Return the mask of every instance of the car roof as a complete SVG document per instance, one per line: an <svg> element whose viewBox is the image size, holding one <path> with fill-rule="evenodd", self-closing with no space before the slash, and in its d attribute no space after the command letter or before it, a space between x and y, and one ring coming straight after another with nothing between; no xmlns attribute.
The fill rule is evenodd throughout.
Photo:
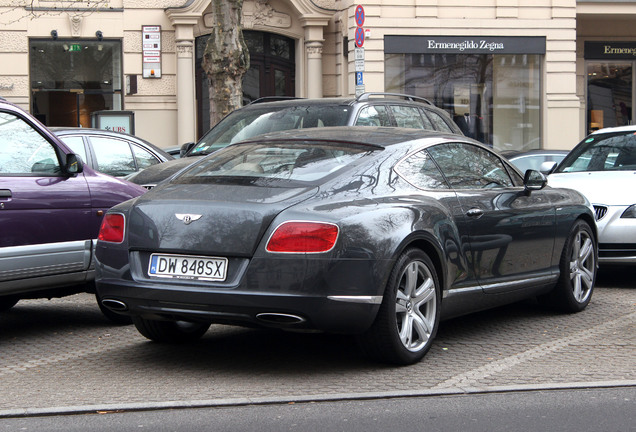
<svg viewBox="0 0 636 432"><path fill-rule="evenodd" d="M421 105L430 106L428 107L439 109L427 99L411 95L395 93L370 92L354 97L336 97L314 98L289 98L267 97L258 99L240 109L256 109L264 104L270 106L293 107L301 105L340 105L351 106L356 103L367 102L415 103Z"/></svg>
<svg viewBox="0 0 636 432"><path fill-rule="evenodd" d="M174 157L159 147L141 138L131 134L107 130L94 128L70 127L59 127L48 127L54 134L59 136L70 135L83 135L104 136L125 139L145 145L152 149L154 151L163 155L168 159L172 159Z"/></svg>
<svg viewBox="0 0 636 432"><path fill-rule="evenodd" d="M629 125L625 126L609 127L597 130L591 133L590 135L594 135L608 133L632 132L636 132L636 125Z"/></svg>
<svg viewBox="0 0 636 432"><path fill-rule="evenodd" d="M481 146L482 144L464 136L450 133L429 130L392 127L358 126L336 126L334 127L324 127L286 130L256 136L250 139L233 144L238 145L245 143L251 143L266 142L278 140L306 140L325 141L369 145L382 148L397 144L426 138L431 139L436 138L475 143Z"/></svg>
<svg viewBox="0 0 636 432"><path fill-rule="evenodd" d="M73 134L97 135L116 136L140 141L147 142L141 138L127 133L113 131L109 130L93 128L75 127L53 126L48 128L55 133L60 135Z"/></svg>
<svg viewBox="0 0 636 432"><path fill-rule="evenodd" d="M499 153L505 157L510 158L523 156L538 155L563 155L567 154L570 150L554 149L534 149L532 150L528 150L524 151L518 150L510 150L500 151Z"/></svg>

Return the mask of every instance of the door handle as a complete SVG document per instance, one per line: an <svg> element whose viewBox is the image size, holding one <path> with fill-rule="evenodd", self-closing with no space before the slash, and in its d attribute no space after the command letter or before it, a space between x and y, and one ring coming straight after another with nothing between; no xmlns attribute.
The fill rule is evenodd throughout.
<svg viewBox="0 0 636 432"><path fill-rule="evenodd" d="M483 210L478 208L473 208L469 210L468 210L466 214L470 217L479 217L483 215Z"/></svg>

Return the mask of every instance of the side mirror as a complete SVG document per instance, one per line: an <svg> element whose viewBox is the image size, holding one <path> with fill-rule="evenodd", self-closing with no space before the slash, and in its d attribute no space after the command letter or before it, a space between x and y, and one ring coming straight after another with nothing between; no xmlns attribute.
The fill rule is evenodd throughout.
<svg viewBox="0 0 636 432"><path fill-rule="evenodd" d="M83 172L83 164L81 158L77 155L72 153L67 155L66 160L65 170L64 170L66 174L73 176Z"/></svg>
<svg viewBox="0 0 636 432"><path fill-rule="evenodd" d="M529 169L525 172L524 181L524 186L527 193L531 191L539 190L544 189L547 184L547 179L545 175L540 172L536 170Z"/></svg>
<svg viewBox="0 0 636 432"><path fill-rule="evenodd" d="M553 161L544 161L546 162L542 162L539 169L541 173L547 175L553 172L557 165L557 162Z"/></svg>
<svg viewBox="0 0 636 432"><path fill-rule="evenodd" d="M180 157L182 157L186 154L194 147L195 143L196 142L187 142L180 147Z"/></svg>

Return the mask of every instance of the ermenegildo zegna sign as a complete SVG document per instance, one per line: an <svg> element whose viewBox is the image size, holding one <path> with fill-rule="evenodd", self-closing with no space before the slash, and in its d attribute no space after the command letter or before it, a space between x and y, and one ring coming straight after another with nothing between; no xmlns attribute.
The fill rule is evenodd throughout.
<svg viewBox="0 0 636 432"><path fill-rule="evenodd" d="M495 37L481 36L477 37L455 36L386 36L384 40L384 52L391 54L546 54L546 37Z"/></svg>
<svg viewBox="0 0 636 432"><path fill-rule="evenodd" d="M636 60L636 42L609 42L587 41L584 44L584 59L611 59Z"/></svg>

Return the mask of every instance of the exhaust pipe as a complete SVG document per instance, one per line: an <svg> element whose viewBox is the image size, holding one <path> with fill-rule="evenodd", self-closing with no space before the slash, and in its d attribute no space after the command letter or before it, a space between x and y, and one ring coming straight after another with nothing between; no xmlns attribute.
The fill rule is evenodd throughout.
<svg viewBox="0 0 636 432"><path fill-rule="evenodd" d="M306 320L299 316L290 314L276 313L261 313L256 315L256 318L271 325L285 326L292 325L300 324L305 322Z"/></svg>
<svg viewBox="0 0 636 432"><path fill-rule="evenodd" d="M102 299L101 304L114 311L118 311L119 312L128 310L128 306L123 302L118 300L112 299Z"/></svg>

